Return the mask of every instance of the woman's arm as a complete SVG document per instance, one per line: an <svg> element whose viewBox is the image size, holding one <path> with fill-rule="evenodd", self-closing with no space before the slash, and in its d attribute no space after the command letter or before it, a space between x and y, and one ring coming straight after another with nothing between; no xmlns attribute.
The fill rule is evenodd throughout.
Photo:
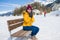
<svg viewBox="0 0 60 40"><path fill-rule="evenodd" d="M33 23L35 20L33 16L31 20L32 20Z"/></svg>
<svg viewBox="0 0 60 40"><path fill-rule="evenodd" d="M26 23L31 21L31 19L26 12L23 12L24 23L25 21Z"/></svg>

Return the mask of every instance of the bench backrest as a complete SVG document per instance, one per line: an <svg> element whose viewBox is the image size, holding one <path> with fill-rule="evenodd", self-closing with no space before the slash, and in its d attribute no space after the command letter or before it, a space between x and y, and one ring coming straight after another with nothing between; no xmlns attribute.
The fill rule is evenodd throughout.
<svg viewBox="0 0 60 40"><path fill-rule="evenodd" d="M9 31L10 31L16 28L21 26L23 23L23 18L21 18L19 19L9 20L7 21L8 25L8 27Z"/></svg>

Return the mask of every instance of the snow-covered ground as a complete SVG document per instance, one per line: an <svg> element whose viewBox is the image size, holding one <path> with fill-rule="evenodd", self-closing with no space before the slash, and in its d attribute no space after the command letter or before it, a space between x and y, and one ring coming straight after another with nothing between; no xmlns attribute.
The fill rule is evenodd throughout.
<svg viewBox="0 0 60 40"><path fill-rule="evenodd" d="M59 15L60 17L60 10L55 10L57 11L53 11L47 14L47 16L54 16Z"/></svg>
<svg viewBox="0 0 60 40"><path fill-rule="evenodd" d="M60 40L60 16L55 17L57 16L48 16L44 17L43 15L37 15L33 16L35 17L35 22L32 24L40 28L40 30L38 34L37 35L38 40ZM22 18L19 16L12 16L8 17L4 16L6 17L0 17L0 40L10 40L10 35L8 29L7 20L15 19ZM17 28L17 29L12 31L12 33L17 31L23 28L21 27Z"/></svg>

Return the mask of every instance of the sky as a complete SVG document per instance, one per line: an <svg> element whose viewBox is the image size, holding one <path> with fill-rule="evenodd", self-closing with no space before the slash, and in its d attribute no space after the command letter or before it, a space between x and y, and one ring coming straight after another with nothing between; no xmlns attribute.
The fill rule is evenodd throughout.
<svg viewBox="0 0 60 40"><path fill-rule="evenodd" d="M33 1L34 0L27 0L29 1L25 0L0 0L0 12L3 11L13 10L17 7L21 7L20 6Z"/></svg>
<svg viewBox="0 0 60 40"><path fill-rule="evenodd" d="M24 4L30 3L36 0L0 0L0 12L6 11L10 11L15 9L16 7L20 7L22 5L26 5ZM37 0L40 1L47 1L45 0Z"/></svg>

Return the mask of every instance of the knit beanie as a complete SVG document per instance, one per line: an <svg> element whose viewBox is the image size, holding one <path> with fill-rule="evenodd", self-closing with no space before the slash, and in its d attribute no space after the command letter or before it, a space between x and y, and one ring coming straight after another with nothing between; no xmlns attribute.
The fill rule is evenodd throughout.
<svg viewBox="0 0 60 40"><path fill-rule="evenodd" d="M28 5L26 9L29 10L27 9L31 9L32 11L32 6L30 5Z"/></svg>

